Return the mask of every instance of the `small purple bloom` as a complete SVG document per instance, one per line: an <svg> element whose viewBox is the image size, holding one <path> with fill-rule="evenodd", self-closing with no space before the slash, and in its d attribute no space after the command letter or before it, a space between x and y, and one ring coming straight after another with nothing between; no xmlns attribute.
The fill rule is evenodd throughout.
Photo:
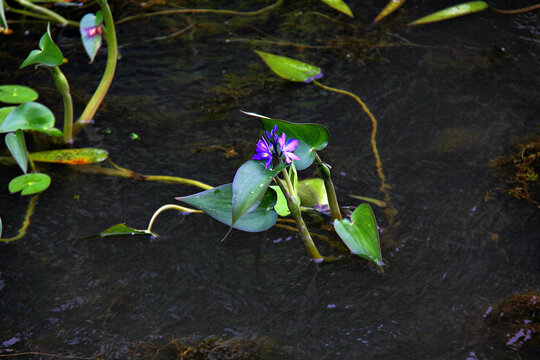
<svg viewBox="0 0 540 360"><path fill-rule="evenodd" d="M256 153L252 158L252 159L257 160L266 160L265 167L267 170L272 163L272 159L273 159L271 150L268 145L266 141L263 139L264 140L259 140L256 147Z"/></svg>
<svg viewBox="0 0 540 360"><path fill-rule="evenodd" d="M281 137L278 138L278 142L280 146L281 153L285 156L285 160L287 164L289 164L293 161L290 159L297 160L301 160L298 156L293 153L296 149L298 145L298 140L296 139L290 139L286 140L286 136L285 132L283 132Z"/></svg>
<svg viewBox="0 0 540 360"><path fill-rule="evenodd" d="M298 140L294 139L286 139L286 135L283 131L281 137L277 135L277 125L269 132L265 132L264 136L258 142L256 148L256 154L251 158L254 160L265 160L265 167L267 170L271 166L274 159L280 162L285 161L288 165L294 160L301 160L298 156L293 153L296 149L298 145Z"/></svg>

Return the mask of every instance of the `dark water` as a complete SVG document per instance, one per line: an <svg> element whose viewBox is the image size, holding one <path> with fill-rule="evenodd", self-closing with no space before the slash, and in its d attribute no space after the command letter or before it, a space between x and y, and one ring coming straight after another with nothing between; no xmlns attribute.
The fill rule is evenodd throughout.
<svg viewBox="0 0 540 360"><path fill-rule="evenodd" d="M86 174L59 167L47 167L54 184L41 196L25 238L0 247L0 345L0 353L31 351L104 358L141 358L145 353L142 343L165 344L170 338L272 338L280 352L275 358L314 359L492 359L535 358L534 351L522 354L489 337L484 315L489 308L512 293L539 288L540 212L534 206L500 193L486 203L485 191L504 185L493 178L489 161L508 150L508 141L537 129L540 122L540 37L537 12L508 16L488 12L439 24L408 29L405 22L454 2L412 2L380 28L364 29L386 1L350 2L356 20L339 19L354 24L359 29L318 35L288 33L284 18L250 19L246 26L223 23L230 18L207 17L193 36L141 44L141 40L174 32L186 26L186 18L172 17L153 24L143 21L118 27L122 57L114 84L94 124L82 133L75 145L105 147L115 162L142 173L191 177L213 185L231 182L236 169L252 155L259 132L258 122L239 113L240 109L294 121L324 123L331 131L330 145L320 155L334 167L334 180L341 203L357 204L348 194L381 197L369 140L371 124L354 100L310 85L284 83L264 68L248 44L229 40L267 36L306 43L326 38L369 38L403 45L362 51L358 47L299 52L293 47L266 47L260 43L257 48L308 61L324 68L323 84L353 91L365 101L380 123L377 142L399 225L383 232L385 275L356 257L336 264L312 264L297 234L276 228L260 234L234 232L225 243L219 243L228 228L208 217L164 213L154 225L160 238L84 239L120 221L144 229L154 210L180 196L199 191L194 188ZM78 110L94 87L105 60L103 53L90 68L72 29L56 36L70 62L62 67L70 80ZM9 49L18 41L33 49L43 29L37 28L24 38L17 34L1 39L5 79L35 86L48 106L60 112L60 106L46 72L8 73L25 51ZM29 199L0 192L4 237L16 234ZM212 145L233 145L240 155L228 159L217 150L195 150ZM2 166L0 178L3 189L19 169ZM234 91L238 99L215 90L216 86ZM338 17L334 12L315 3L316 10ZM376 212L382 226L386 225L381 211ZM499 1L497 6L509 8L510 2ZM134 131L143 141L130 140Z"/></svg>

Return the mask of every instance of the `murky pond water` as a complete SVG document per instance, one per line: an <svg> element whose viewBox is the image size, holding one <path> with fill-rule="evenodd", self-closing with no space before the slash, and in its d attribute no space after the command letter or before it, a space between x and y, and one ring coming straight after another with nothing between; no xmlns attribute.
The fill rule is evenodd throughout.
<svg viewBox="0 0 540 360"><path fill-rule="evenodd" d="M219 242L228 228L206 216L163 214L155 225L160 238L85 238L121 221L143 229L155 209L179 196L200 191L193 188L81 173L65 167L46 167L54 183L39 199L25 238L0 247L0 353L29 351L103 358L140 358L146 354L144 344L164 345L171 338L270 338L275 344L274 358L315 359L482 359L535 358L534 350L521 354L489 337L484 314L509 294L539 287L540 211L535 207L498 192L491 201L484 201L486 191L504 185L493 178L489 161L508 150L508 141L537 129L540 122L540 37L537 12L508 16L488 12L424 27L406 28L403 23L454 2L413 2L381 28L364 29L386 1L349 2L356 20L339 19L359 28L329 35L350 38L363 34L374 43L389 42L400 45L347 52L345 48L299 51L294 47L271 47L259 42L257 48L308 61L323 67L325 85L353 91L366 102L379 121L377 142L392 201L398 212L395 226L383 232L384 275L357 257L322 266L311 263L298 235L276 227L262 234L234 232L224 243ZM120 60L116 79L94 124L83 132L75 145L104 147L117 164L145 174L160 174L194 178L213 185L231 182L237 168L252 155L259 132L259 122L240 113L240 109L298 122L319 122L331 129L330 145L320 155L333 166L334 180L342 204L358 205L348 194L381 197L369 140L372 124L353 100L311 85L286 83L268 72L245 39L266 37L285 41L316 40L317 36L289 31L285 19L250 20L244 25L225 24L226 18L189 19L200 26L191 39L179 37L145 43L140 41L186 27L186 17L171 17L154 24L144 21L119 26ZM7 75L25 55L11 49L18 41L34 48L43 28L34 26L26 39L17 34L0 39L4 78L35 87L46 104L59 112L61 108L47 73L31 70ZM54 33L70 63L64 65L78 108L95 86L105 59L103 54L89 67L73 30ZM7 194L7 184L20 170L3 166L0 173L0 208L5 237L17 233L29 199ZM228 159L211 145L234 146L239 155ZM315 3L317 11L338 15ZM131 132L139 134L141 141L130 140ZM381 225L385 225L383 213L377 210ZM300 174L306 177L313 175L308 169Z"/></svg>

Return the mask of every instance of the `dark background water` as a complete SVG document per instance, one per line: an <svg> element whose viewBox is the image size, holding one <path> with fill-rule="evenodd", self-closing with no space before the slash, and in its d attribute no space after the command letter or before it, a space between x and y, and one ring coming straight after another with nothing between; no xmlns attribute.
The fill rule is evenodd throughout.
<svg viewBox="0 0 540 360"><path fill-rule="evenodd" d="M79 136L75 145L104 147L117 164L143 173L191 177L213 185L231 182L237 168L252 155L260 131L258 121L241 114L242 109L292 121L324 123L331 131L330 145L320 155L333 166L334 181L342 203L357 204L348 194L382 197L369 142L371 123L354 100L310 85L283 82L266 69L252 49L260 49L307 61L323 68L322 83L357 93L367 104L379 122L377 141L393 204L399 212L395 219L398 225L383 232L385 275L358 258L322 265L312 264L297 234L276 228L260 234L235 232L223 243L219 242L228 228L206 216L163 214L154 225L160 238L85 238L121 221L143 229L156 209L180 196L200 191L194 188L80 173L65 167L42 167L54 179L51 187L40 197L26 237L0 247L0 343L17 338L15 345L0 345L0 350L33 351L105 358L138 358L146 353L139 345L150 342L161 344L174 337L272 338L284 353L275 357L302 359L389 359L481 359L534 358L534 353L520 354L489 337L484 315L488 308L512 293L539 288L540 215L537 207L498 192L491 201L484 201L485 191L504 185L492 177L491 159L508 151L509 140L536 131L540 122L540 38L538 12L509 16L488 12L418 28L406 28L406 22L455 3L451 1L411 1L378 27L366 28L386 1L348 1L356 17L352 21L315 2L287 2L280 10L260 18L176 16L135 21L117 26L121 57L113 85L94 123ZM44 26L27 24L29 35L22 35L21 25L14 25L15 34L0 38L1 83L22 83L38 89L42 101L60 114L62 105L45 70L14 72L29 50L35 48ZM78 111L96 85L106 60L103 52L90 67L73 29L55 30L53 35L69 62L61 67L69 78ZM0 177L4 237L13 236L20 225L29 199L7 193L7 182L19 174L19 168L2 166ZM238 41L246 37L335 46L331 49L303 49ZM200 7L258 9L265 3L203 2ZM143 41L182 29L190 22L196 24L197 32L161 41ZM217 150L195 150L213 145L234 146L240 155L229 159ZM113 3L118 18L140 11L133 3ZM327 21L315 15L316 21L307 20L311 8L355 27ZM508 9L532 4L526 1L496 1L491 5ZM143 141L130 140L134 131ZM382 227L385 217L377 210ZM312 176L308 169L301 176Z"/></svg>

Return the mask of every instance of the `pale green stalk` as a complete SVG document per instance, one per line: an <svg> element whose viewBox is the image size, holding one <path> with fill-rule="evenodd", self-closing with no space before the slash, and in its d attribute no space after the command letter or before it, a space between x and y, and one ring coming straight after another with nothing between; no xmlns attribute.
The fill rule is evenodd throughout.
<svg viewBox="0 0 540 360"><path fill-rule="evenodd" d="M334 219L342 220L342 217L334 186L331 177L330 171L327 165L322 162L322 161L316 152L314 152L316 161L318 166L318 172L322 179L323 179L331 213L332 221L336 220Z"/></svg>
<svg viewBox="0 0 540 360"><path fill-rule="evenodd" d="M30 9L43 15L47 17L47 19L52 20L59 23L63 26L69 25L73 25L76 23L65 18L53 11L49 9L42 7L31 2L26 0L14 0L18 3L24 7ZM33 16L33 13L26 13L25 15ZM17 12L12 10L18 10L16 9L10 9L10 11ZM19 10L18 12L20 13L25 10Z"/></svg>
<svg viewBox="0 0 540 360"><path fill-rule="evenodd" d="M62 95L64 107L64 131L63 129L65 143L71 143L73 139L72 135L73 123L73 104L68 82L66 78L57 65L56 67L51 68L51 73L53 77L58 92Z"/></svg>

